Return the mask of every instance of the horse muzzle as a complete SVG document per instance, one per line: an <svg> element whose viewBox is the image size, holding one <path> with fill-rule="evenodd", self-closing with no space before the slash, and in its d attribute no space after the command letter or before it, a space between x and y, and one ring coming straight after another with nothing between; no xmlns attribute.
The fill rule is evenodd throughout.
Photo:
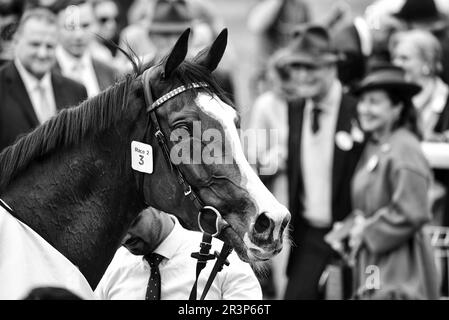
<svg viewBox="0 0 449 320"><path fill-rule="evenodd" d="M275 221L274 219L270 218L268 213L262 212L257 218L253 225L251 233L245 236L244 240L245 244L248 249L248 258L255 260L267 260L276 255L282 250L284 233L287 226L290 220L290 213L286 214L281 221Z"/></svg>

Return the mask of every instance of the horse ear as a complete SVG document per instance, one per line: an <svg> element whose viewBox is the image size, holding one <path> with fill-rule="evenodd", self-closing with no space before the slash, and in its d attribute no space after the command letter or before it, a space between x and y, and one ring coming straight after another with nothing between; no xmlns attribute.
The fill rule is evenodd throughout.
<svg viewBox="0 0 449 320"><path fill-rule="evenodd" d="M221 32L211 46L201 51L194 59L195 62L205 67L211 71L214 71L217 67L222 58L226 48L227 44L228 31L225 27Z"/></svg>
<svg viewBox="0 0 449 320"><path fill-rule="evenodd" d="M188 48L188 43L190 32L190 28L187 28L178 39L167 59L164 66L164 73L163 77L165 78L169 77L174 70L183 62L187 54Z"/></svg>

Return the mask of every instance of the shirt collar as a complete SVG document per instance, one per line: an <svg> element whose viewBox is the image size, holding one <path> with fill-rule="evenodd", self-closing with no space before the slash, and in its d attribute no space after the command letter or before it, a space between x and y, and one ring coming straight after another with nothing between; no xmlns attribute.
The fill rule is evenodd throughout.
<svg viewBox="0 0 449 320"><path fill-rule="evenodd" d="M335 80L331 85L331 86L324 98L318 103L320 109L324 112L335 111L335 106L339 105L342 93L342 87L341 83L337 80ZM316 104L310 99L308 99L308 103L310 109L311 108Z"/></svg>
<svg viewBox="0 0 449 320"><path fill-rule="evenodd" d="M21 63L19 59L15 58L14 63L27 89L31 91L36 89L36 87L40 85L47 89L51 87L51 73L47 72L40 80L36 78L36 77L26 70L22 63Z"/></svg>
<svg viewBox="0 0 449 320"><path fill-rule="evenodd" d="M176 217L172 215L169 215L174 222L174 227L170 233L154 251L154 253L160 254L165 258L169 260L175 256L184 242L186 238L185 233L188 231L182 227Z"/></svg>
<svg viewBox="0 0 449 320"><path fill-rule="evenodd" d="M77 58L67 52L62 46L58 46L56 49L56 54L60 63L61 68L63 68L71 71L76 65L81 63L85 67L89 65L91 60L90 59L90 55L87 49L81 58Z"/></svg>

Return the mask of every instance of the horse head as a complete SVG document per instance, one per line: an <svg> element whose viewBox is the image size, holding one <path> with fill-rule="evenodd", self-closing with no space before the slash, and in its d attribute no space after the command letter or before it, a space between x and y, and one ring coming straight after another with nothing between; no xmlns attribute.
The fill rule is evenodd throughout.
<svg viewBox="0 0 449 320"><path fill-rule="evenodd" d="M219 63L226 47L227 32L223 31L209 48L204 50L191 60L186 60L189 31L185 31L178 40L170 54L159 63L144 71L129 75L106 90L75 107L62 110L55 116L5 149L0 154L0 198L12 208L13 215L32 229L75 265L79 268L93 289L97 285L132 222L141 211L149 206L174 214L192 229L213 229L206 213L212 212L221 217L221 238L232 246L243 260L254 261L266 260L281 250L284 231L290 219L290 214L263 185L244 157L237 130L238 114L228 103L213 79L212 73ZM138 156L145 151L151 154L143 162L152 161L153 167L141 169ZM145 145L145 150L131 148L135 142Z"/></svg>
<svg viewBox="0 0 449 320"><path fill-rule="evenodd" d="M148 137L148 141L141 141L151 145L154 153L154 172L143 179L143 192L148 204L159 209L175 214L192 229L200 228L196 223L192 224L192 212L198 214L198 207L194 206L195 198L186 196L190 190L185 190L187 186L202 205L211 208L226 221L220 237L234 247L239 256L246 261L265 261L281 251L284 231L290 219L290 212L278 202L262 183L245 158L238 133L239 116L237 111L227 103L213 79L212 73L218 65L224 53L227 42L227 29L223 30L210 47L203 50L191 60L186 60L188 48L189 28L180 37L169 54L159 63L145 71L142 76L143 83L140 98L146 102L147 108L140 111L139 116L142 119L133 136L137 139L141 137ZM185 179L185 184L179 182Z"/></svg>

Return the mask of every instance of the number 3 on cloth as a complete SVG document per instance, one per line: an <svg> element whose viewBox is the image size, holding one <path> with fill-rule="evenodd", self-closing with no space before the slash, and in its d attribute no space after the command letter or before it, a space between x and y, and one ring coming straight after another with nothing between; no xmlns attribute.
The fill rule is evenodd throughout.
<svg viewBox="0 0 449 320"><path fill-rule="evenodd" d="M153 159L152 146L147 144L142 143L137 141L132 141L131 146L131 160L132 168L137 171L151 174L153 171Z"/></svg>

